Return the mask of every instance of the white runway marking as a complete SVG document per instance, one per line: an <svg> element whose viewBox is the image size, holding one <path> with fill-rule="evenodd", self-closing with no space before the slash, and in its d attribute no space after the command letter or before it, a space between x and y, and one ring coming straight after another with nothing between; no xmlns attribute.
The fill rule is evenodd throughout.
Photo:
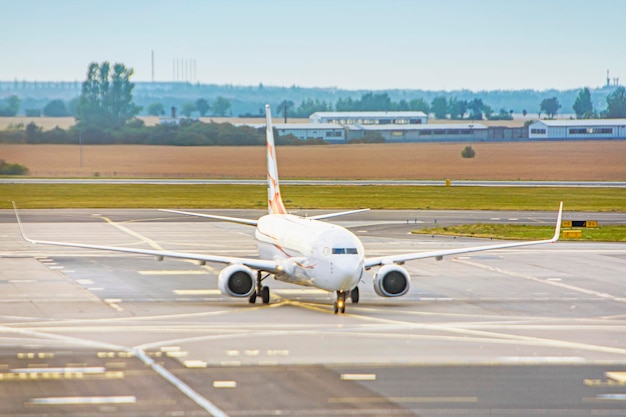
<svg viewBox="0 0 626 417"><path fill-rule="evenodd" d="M203 270L151 270L147 271L138 271L139 275L154 276L180 275L208 275L208 272Z"/></svg>
<svg viewBox="0 0 626 417"><path fill-rule="evenodd" d="M237 386L237 382L235 381L213 381L213 387L216 388L236 388Z"/></svg>
<svg viewBox="0 0 626 417"><path fill-rule="evenodd" d="M113 396L111 397L54 397L34 398L29 401L30 404L39 405L75 405L98 404L129 404L136 403L136 396Z"/></svg>
<svg viewBox="0 0 626 417"><path fill-rule="evenodd" d="M376 374L341 374L340 377L341 380L352 381L375 381L376 379Z"/></svg>
<svg viewBox="0 0 626 417"><path fill-rule="evenodd" d="M217 289L198 289L196 290L173 290L174 293L178 295L221 295L221 291Z"/></svg>

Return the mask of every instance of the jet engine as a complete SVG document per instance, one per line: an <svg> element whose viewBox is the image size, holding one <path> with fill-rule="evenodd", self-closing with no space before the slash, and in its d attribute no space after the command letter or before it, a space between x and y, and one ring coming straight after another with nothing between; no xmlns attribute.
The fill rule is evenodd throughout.
<svg viewBox="0 0 626 417"><path fill-rule="evenodd" d="M405 295L408 291L410 287L410 275L405 269L397 265L386 265L381 267L374 276L373 282L374 290L379 296L386 297L397 297Z"/></svg>
<svg viewBox="0 0 626 417"><path fill-rule="evenodd" d="M221 271L218 276L218 289L224 294L234 297L249 297L255 290L255 279L256 273L249 268L243 265L230 265Z"/></svg>

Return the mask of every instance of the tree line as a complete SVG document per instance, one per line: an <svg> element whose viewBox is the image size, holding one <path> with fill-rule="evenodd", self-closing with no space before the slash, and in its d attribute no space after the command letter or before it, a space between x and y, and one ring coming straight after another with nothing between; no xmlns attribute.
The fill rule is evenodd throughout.
<svg viewBox="0 0 626 417"><path fill-rule="evenodd" d="M44 115L51 116L75 115L78 124L73 128L79 132L79 136L95 140L116 142L120 132L130 125L134 129L144 129L136 118L142 108L133 102L133 91L135 84L130 81L134 71L120 63L112 65L107 62L89 64L87 72L87 79L82 83L80 96L66 104L61 100L51 100L43 109ZM289 117L308 117L313 113L323 111L421 111L438 119L479 120L489 119L493 120L512 119L513 110L502 108L497 113L479 97L468 100L455 97L437 96L429 102L422 98L392 100L388 93L366 92L358 99L339 97L335 103L317 99L303 99L297 107L292 100L284 100L277 105L277 113L283 115L286 122ZM604 117L615 118L626 117L626 92L622 86L606 97L607 109L600 112L594 110L589 89L585 88L580 91L572 107L578 118ZM212 110L214 115L224 116L229 114L231 103L226 97L218 96L211 104L204 97L184 104L181 113L188 117L196 112L202 116ZM14 94L0 101L0 116L15 116L20 109L20 99ZM541 102L538 115L544 114L551 118L555 117L561 107L557 97L549 97ZM156 102L148 106L149 114L164 115L165 109L161 103ZM50 134L42 132L36 133L36 125L27 137L31 140L40 140ZM157 141L158 132L151 136L144 133L141 140ZM263 109L259 109L258 117L263 115ZM525 117L527 110L521 110Z"/></svg>
<svg viewBox="0 0 626 417"><path fill-rule="evenodd" d="M277 114L283 116L287 122L289 118L307 118L315 112L344 111L421 111L438 119L469 120L512 120L513 110L502 108L496 112L480 98L469 100L453 97L437 96L430 103L422 98L407 100L392 101L388 93L370 93L362 94L361 99L339 98L334 105L330 102L311 98L303 99L297 106L292 100L284 100L276 106ZM594 109L590 89L584 88L580 90L572 108L578 119L599 118L626 118L626 92L624 87L619 87L606 97L607 107L601 111ZM211 104L207 99L202 98L184 103L178 113L186 117L211 115L218 117L230 116L231 100L219 95ZM41 109L25 109L26 116L37 117L42 115L48 117L77 117L81 96L66 102L60 99L51 100ZM543 115L549 118L554 118L562 108L557 96L542 99L537 113L539 119ZM17 116L20 105L20 98L14 95L0 101L0 116ZM170 113L161 102L154 102L147 106L147 115L162 116ZM264 117L264 111L261 107L257 113L240 114L243 117ZM525 118L529 112L524 108L521 112Z"/></svg>

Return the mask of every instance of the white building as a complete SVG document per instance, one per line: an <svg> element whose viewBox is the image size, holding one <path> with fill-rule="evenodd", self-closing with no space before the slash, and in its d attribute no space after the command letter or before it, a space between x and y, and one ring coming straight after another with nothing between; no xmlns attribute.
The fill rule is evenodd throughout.
<svg viewBox="0 0 626 417"><path fill-rule="evenodd" d="M583 120L543 120L532 123L528 128L528 133L529 139L534 139L555 140L560 139L564 140L617 139L626 139L626 119L585 119Z"/></svg>
<svg viewBox="0 0 626 417"><path fill-rule="evenodd" d="M309 117L310 123L333 123L341 125L351 125L355 124L364 125L387 125L391 124L402 125L409 125L426 124L428 121L428 116L424 113L420 111L398 111L382 112L371 111L369 112L315 112Z"/></svg>
<svg viewBox="0 0 626 417"><path fill-rule="evenodd" d="M473 142L486 141L488 137L488 130L487 126L476 123L470 124L432 124L416 126L417 125L364 125L356 124L347 126L348 132L348 140L364 138L368 132L380 134L387 142Z"/></svg>
<svg viewBox="0 0 626 417"><path fill-rule="evenodd" d="M280 136L292 135L297 138L302 140L313 139L321 139L330 143L346 143L346 132L343 126L331 123L274 123L273 127ZM257 129L264 129L266 124L245 124L246 126L250 126Z"/></svg>

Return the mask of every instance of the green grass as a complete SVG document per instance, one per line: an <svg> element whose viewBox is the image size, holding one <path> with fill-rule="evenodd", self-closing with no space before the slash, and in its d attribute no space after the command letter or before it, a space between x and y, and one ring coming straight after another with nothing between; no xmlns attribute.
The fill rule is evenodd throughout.
<svg viewBox="0 0 626 417"><path fill-rule="evenodd" d="M419 234L459 236L513 240L535 240L548 239L552 237L554 233L554 226L548 226L512 225L506 224L469 224L454 226L415 230L411 233ZM582 229L582 238L561 238L561 240L594 241L603 241L626 242L626 226L609 225L596 228Z"/></svg>
<svg viewBox="0 0 626 417"><path fill-rule="evenodd" d="M288 209L351 209L361 208L384 209L455 209L544 210L557 210L559 202L564 201L564 211L626 212L626 189L602 188L486 187L471 187L371 186L282 186L282 195ZM0 184L0 201L4 201L4 208L10 208L9 200L15 200L21 208L227 208L260 209L266 208L266 187L253 185L136 185L128 184L114 185L108 184Z"/></svg>

